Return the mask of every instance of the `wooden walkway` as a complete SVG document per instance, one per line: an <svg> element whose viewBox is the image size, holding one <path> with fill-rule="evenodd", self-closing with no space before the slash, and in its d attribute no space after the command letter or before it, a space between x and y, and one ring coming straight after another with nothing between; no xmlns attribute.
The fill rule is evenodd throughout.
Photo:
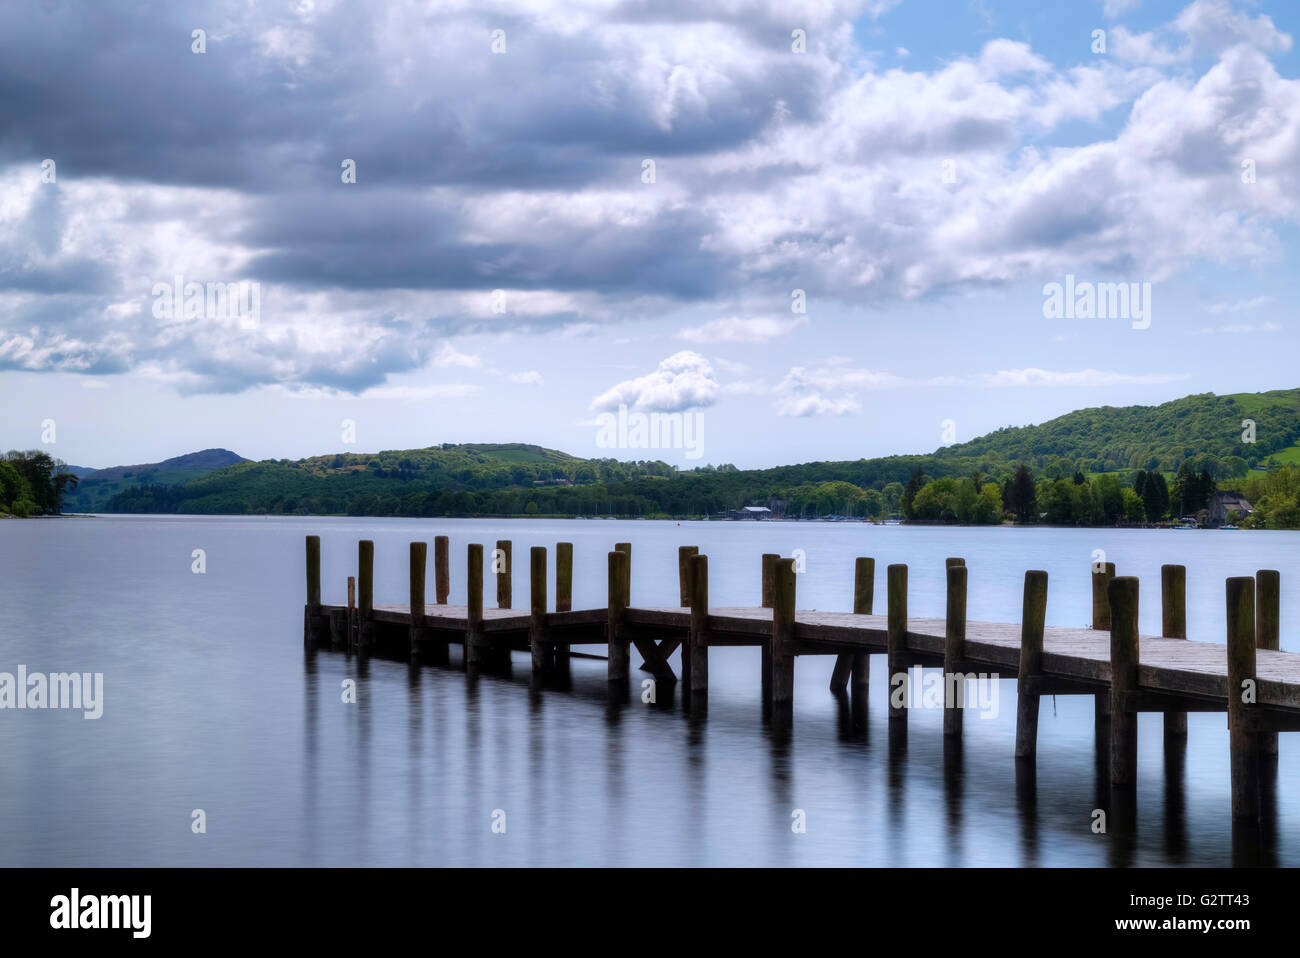
<svg viewBox="0 0 1300 958"><path fill-rule="evenodd" d="M1259 820L1260 762L1276 761L1278 731L1300 731L1300 654L1279 652L1280 577L1273 570L1226 580L1227 644L1188 640L1185 626L1185 567L1167 564L1161 571L1162 636L1138 636L1138 579L1116 576L1113 564L1093 569L1093 629L1045 627L1047 573L1027 571L1022 623L973 622L965 620L967 571L963 559L947 559L947 615L944 619L907 617L907 565L888 566L888 614L873 614L874 560L860 557L855 563L854 612L796 610L794 561L770 554L762 556L762 607L709 607L706 558L692 546L679 549L680 602L677 607L632 607L629 602L631 546L620 542L609 555L609 600L606 608L571 610L572 545L556 545L555 604L548 608L547 549L534 546L529 558L531 608L512 609L511 543L500 540L493 553L498 608L483 607L483 546L467 547L467 605L450 605L447 537L435 539L436 603L425 604L426 543L411 543L411 601L405 605L373 605L373 542L358 543L358 577L349 577L347 606L320 603L320 539L307 537L307 598L304 635L307 645L415 657L433 664L449 664L448 646L461 645L465 669L508 669L511 651L530 652L534 674L543 678L566 670L572 650L584 646L604 647L611 689L625 696L633 647L655 681L681 682L686 703L695 712L707 704L709 647L750 645L761 649L764 712L777 729L788 729L793 719L793 668L798 655L835 655L831 690L865 699L872 653L887 656L890 728L905 729L907 672L915 667L944 669L944 735L961 737L962 714L975 706L960 697L965 679L1018 679L1016 759L1036 759L1038 702L1043 694L1094 695L1097 733L1109 739L1110 785L1121 790L1136 785L1137 712L1164 712L1166 737L1185 736L1187 711L1226 711L1230 733L1233 818ZM680 649L678 676L669 660Z"/></svg>

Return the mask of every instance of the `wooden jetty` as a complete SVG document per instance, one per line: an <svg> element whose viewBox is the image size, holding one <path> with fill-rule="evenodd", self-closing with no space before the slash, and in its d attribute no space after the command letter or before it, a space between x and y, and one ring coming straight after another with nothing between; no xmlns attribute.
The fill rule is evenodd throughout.
<svg viewBox="0 0 1300 958"><path fill-rule="evenodd" d="M639 608L630 601L631 543L619 543L608 555L608 600L605 609L572 609L572 543L556 544L553 601L548 602L548 549L534 546L529 553L530 609L512 609L511 543L497 541L490 568L496 579L497 608L484 607L484 549L480 543L467 545L466 605L449 605L449 539L435 537L435 604L426 604L427 543L410 543L410 600L402 607L373 604L373 541L359 541L357 576L348 578L346 606L322 604L319 536L306 537L305 643L368 654L410 655L433 664L449 664L448 646L460 644L466 670L509 668L511 652L530 652L533 673L540 678L565 672L576 647L604 647L610 687L622 696L628 683L632 647L656 681L679 682L692 712L707 703L709 647L756 646L762 650L761 685L765 713L775 728L788 730L793 720L793 675L797 656L835 655L831 688L865 704L870 654L885 654L891 690L904 687L909 668L943 669L944 736L961 738L964 681L979 676L1017 678L1016 760L1031 763L1036 759L1039 699L1044 695L1092 694L1099 742L1108 738L1110 786L1121 791L1136 788L1137 712L1163 712L1167 741L1187 735L1186 712L1226 712L1230 732L1231 802L1234 821L1259 821L1261 762L1276 762L1278 731L1300 731L1300 654L1279 651L1280 576L1275 570L1226 579L1226 645L1186 637L1186 567L1165 564L1161 578L1162 636L1142 636L1138 629L1139 579L1117 576L1113 562L1093 566L1092 629L1045 627L1048 573L1026 571L1021 623L966 621L967 566L962 558L948 558L946 618L915 618L907 615L907 565L887 566L887 614L873 612L875 562L863 556L854 565L854 612L798 610L794 560L771 554L762 555L760 607L711 607L708 592L708 557L692 546L679 547L679 606ZM906 736L907 700L891 692L887 709L891 736ZM673 672L669 657L680 649L680 677Z"/></svg>

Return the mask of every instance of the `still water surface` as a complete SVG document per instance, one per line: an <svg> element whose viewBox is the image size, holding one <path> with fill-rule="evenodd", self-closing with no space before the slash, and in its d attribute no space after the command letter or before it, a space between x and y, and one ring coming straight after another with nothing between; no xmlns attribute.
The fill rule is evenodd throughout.
<svg viewBox="0 0 1300 958"><path fill-rule="evenodd" d="M606 553L617 540L633 542L633 604L676 605L678 544L697 545L710 556L710 599L716 606L758 604L760 553L805 551L807 569L798 579L799 607L849 611L855 555L877 558L877 611L882 612L886 564L908 562L912 616L943 616L945 556L968 559L970 619L1018 621L1024 570L1049 571L1048 625L1086 626L1090 615L1089 564L1095 549L1142 582L1142 632L1159 632L1159 566L1166 561L1187 565L1189 637L1224 641L1223 579L1268 567L1282 570L1282 649L1300 652L1300 534L1283 532L1085 530L876 527L860 524L141 517L0 522L0 672L104 672L104 714L97 722L70 711L0 710L0 865L987 865L1232 864L1226 724L1222 714L1192 713L1186 752L1164 750L1160 715L1141 716L1137 828L1123 837L1092 833L1092 811L1108 802L1098 777L1090 695L1043 699L1036 775L1017 777L1014 759L1014 679L1001 682L998 718L967 718L963 749L944 755L940 711L913 710L906 750L888 748L884 658L873 658L867 728L854 732L827 686L832 659L801 656L796 666L794 735L775 742L761 719L757 649L712 649L707 720L692 722L677 704L608 703L603 661L574 660L571 690L530 693L528 658L517 652L511 677L468 678L457 670L302 651L303 535L321 534L325 602L341 602L360 537L376 541L376 602L405 602L407 542L451 535L453 602L464 602L465 544L512 538L516 558L533 545L575 543L574 608L604 605ZM1282 735L1276 819L1262 845L1263 861L1300 865L1300 736ZM515 575L515 606L527 609L527 574ZM342 682L357 680L357 703L343 703ZM206 813L206 834L190 829L195 808ZM191 572L195 548L205 551L206 573ZM806 833L791 831L794 810L803 810ZM505 835L491 830L496 810L505 812Z"/></svg>

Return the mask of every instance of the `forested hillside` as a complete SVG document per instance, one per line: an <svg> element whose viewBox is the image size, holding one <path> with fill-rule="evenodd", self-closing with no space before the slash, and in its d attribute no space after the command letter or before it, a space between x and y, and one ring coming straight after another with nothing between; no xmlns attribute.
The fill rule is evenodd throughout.
<svg viewBox="0 0 1300 958"><path fill-rule="evenodd" d="M453 444L369 454L340 453L301 460L243 462L176 484L153 483L123 490L106 502L107 511L239 514L702 516L769 501L789 515L906 516L910 518L973 522L1042 521L1069 524L1148 523L1195 513L1217 489L1241 484L1252 471L1300 460L1300 389L1233 396L1195 395L1153 407L1102 407L1074 412L1037 426L1011 427L927 454L741 470L727 464L680 471L660 461L587 460L528 444ZM1290 521L1284 481L1275 492L1275 525Z"/></svg>

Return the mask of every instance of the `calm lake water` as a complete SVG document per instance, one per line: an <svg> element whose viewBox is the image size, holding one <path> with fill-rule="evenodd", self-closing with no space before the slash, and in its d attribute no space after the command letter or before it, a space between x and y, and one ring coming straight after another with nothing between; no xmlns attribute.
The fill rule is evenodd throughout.
<svg viewBox="0 0 1300 958"><path fill-rule="evenodd" d="M1159 565L1168 561L1187 565L1189 637L1224 642L1224 578L1266 568L1282 570L1282 648L1300 652L1300 534L1283 532L1084 530L875 527L861 524L142 517L0 522L0 672L104 672L104 716L89 722L77 711L0 710L0 865L989 865L1232 864L1226 720L1222 714L1192 713L1185 752L1165 753L1160 715L1141 716L1136 832L1093 835L1091 811L1107 801L1098 785L1091 695L1042 700L1037 771L1016 781L1014 679L1001 682L999 717L966 719L964 747L944 757L939 710L913 710L906 750L888 747L884 657L873 658L867 727L855 733L827 688L832 658L798 658L793 736L776 742L761 719L758 649L713 649L707 720L691 721L677 704L642 705L633 651L634 693L623 706L608 704L604 661L574 660L572 689L530 694L528 658L516 653L512 677L484 676L469 684L464 672L302 650L303 535L322 535L325 602L341 603L360 537L376 540L376 602L405 602L408 541L451 535L453 602L464 602L465 544L511 538L518 558L531 546L575 543L574 608L605 605L606 554L618 540L633 542L633 604L677 604L677 545L694 544L710 556L710 598L715 605L758 604L761 553L805 551L807 571L797 578L799 607L849 611L855 555L877 558L877 611L883 612L885 564L908 562L912 616L943 616L945 556L964 556L969 564L969 618L1018 621L1024 570L1049 571L1048 625L1087 626L1090 616L1089 566L1095 548L1142 584L1142 632L1159 632ZM1282 735L1276 823L1262 844L1264 861L1300 865L1299 736ZM527 608L527 573L514 576L515 606ZM357 703L343 703L342 682L357 681ZM206 813L206 834L190 829L195 808ZM206 553L206 573L191 572L195 548ZM496 810L505 811L505 835L491 830ZM803 810L806 833L792 832L794 810Z"/></svg>

